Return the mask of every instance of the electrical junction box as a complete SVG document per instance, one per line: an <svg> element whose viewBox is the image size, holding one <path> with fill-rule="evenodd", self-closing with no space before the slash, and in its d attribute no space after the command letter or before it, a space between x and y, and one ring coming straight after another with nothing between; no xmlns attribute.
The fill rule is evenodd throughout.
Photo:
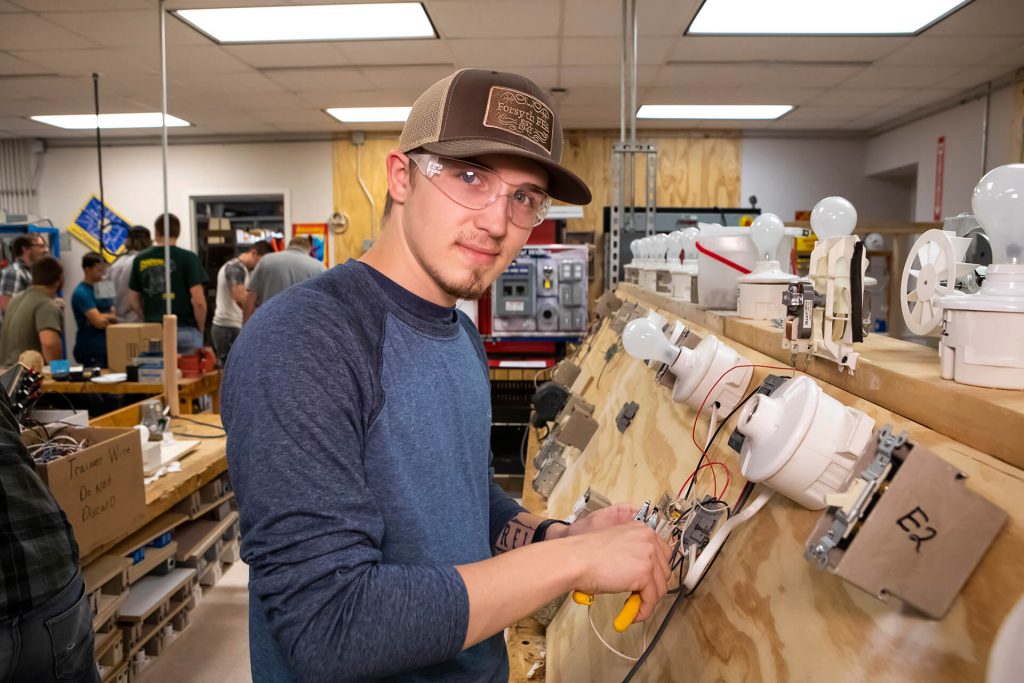
<svg viewBox="0 0 1024 683"><path fill-rule="evenodd" d="M587 266L588 254L586 245L529 245L524 248L492 287L492 334L499 336L540 337L578 337L588 329L588 281Z"/></svg>

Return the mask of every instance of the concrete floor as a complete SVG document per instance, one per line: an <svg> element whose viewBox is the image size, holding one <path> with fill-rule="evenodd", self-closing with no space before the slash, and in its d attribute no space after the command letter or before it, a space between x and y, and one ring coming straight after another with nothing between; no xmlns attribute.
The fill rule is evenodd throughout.
<svg viewBox="0 0 1024 683"><path fill-rule="evenodd" d="M205 589L202 600L192 613L190 625L169 645L162 656L153 659L138 679L142 683L162 683L168 681L188 681L192 683L251 683L248 643L248 566L238 560L212 589Z"/></svg>

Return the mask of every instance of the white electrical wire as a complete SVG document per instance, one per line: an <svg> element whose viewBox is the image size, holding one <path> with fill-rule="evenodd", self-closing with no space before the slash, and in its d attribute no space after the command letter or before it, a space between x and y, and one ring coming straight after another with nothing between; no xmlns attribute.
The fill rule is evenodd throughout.
<svg viewBox="0 0 1024 683"><path fill-rule="evenodd" d="M727 520L712 538L696 560L691 563L682 583L689 592L694 588L717 554L728 537L734 529L745 522L761 509L775 493L773 489L765 487L758 496L739 513ZM695 546L691 546L692 551Z"/></svg>
<svg viewBox="0 0 1024 683"><path fill-rule="evenodd" d="M611 652L626 660L634 662L638 661L639 657L632 657L625 654L616 649L606 642L599 632L593 620L592 613L592 606L588 606L588 619L593 631L601 643Z"/></svg>

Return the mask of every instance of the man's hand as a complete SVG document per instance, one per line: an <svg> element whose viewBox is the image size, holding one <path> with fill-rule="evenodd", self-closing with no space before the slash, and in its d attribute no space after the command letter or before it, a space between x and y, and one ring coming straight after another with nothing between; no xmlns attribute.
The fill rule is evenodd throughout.
<svg viewBox="0 0 1024 683"><path fill-rule="evenodd" d="M560 525L553 525L548 529L547 538L553 539L576 536L583 534L599 531L628 522L633 521L640 507L629 503L619 503L588 514L581 519L568 526Z"/></svg>
<svg viewBox="0 0 1024 683"><path fill-rule="evenodd" d="M651 616L659 600L665 596L670 575L670 548L649 527L637 521L630 521L567 540L576 545L576 554L585 564L576 589L592 595L605 593L640 592L642 603L635 621L642 622Z"/></svg>

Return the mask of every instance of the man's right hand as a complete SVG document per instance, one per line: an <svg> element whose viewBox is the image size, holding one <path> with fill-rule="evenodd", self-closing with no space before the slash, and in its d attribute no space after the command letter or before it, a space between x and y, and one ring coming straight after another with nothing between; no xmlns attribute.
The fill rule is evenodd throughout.
<svg viewBox="0 0 1024 683"><path fill-rule="evenodd" d="M642 604L635 621L643 621L650 617L659 600L665 596L670 575L670 548L645 524L638 521L617 525L603 530L568 538L560 542L575 543L574 553L581 562L581 573L576 589L588 594L640 592Z"/></svg>

